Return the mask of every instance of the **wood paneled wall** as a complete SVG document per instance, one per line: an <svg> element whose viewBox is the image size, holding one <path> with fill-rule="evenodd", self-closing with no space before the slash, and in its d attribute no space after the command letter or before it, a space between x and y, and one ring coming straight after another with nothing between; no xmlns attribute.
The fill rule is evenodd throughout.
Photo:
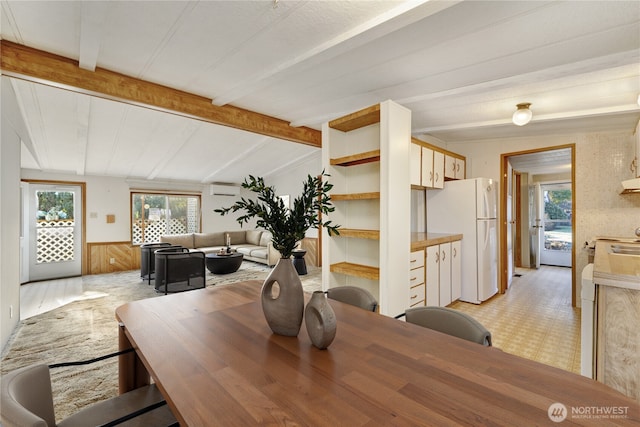
<svg viewBox="0 0 640 427"><path fill-rule="evenodd" d="M131 242L100 242L98 243L88 243L88 274L98 274L139 269L140 267L140 248L131 244Z"/></svg>
<svg viewBox="0 0 640 427"><path fill-rule="evenodd" d="M318 240L317 238L304 238L301 244L301 248L307 251L305 257L305 261L308 266L319 266Z"/></svg>

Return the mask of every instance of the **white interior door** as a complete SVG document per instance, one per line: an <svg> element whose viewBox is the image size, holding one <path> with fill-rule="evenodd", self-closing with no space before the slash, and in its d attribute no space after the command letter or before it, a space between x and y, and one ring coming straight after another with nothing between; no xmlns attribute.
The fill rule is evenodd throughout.
<svg viewBox="0 0 640 427"><path fill-rule="evenodd" d="M507 197L507 219L507 253L508 273L507 278L508 282L508 286L510 286L513 279L514 269L513 238L513 224L512 220L513 216L512 196L509 194Z"/></svg>
<svg viewBox="0 0 640 427"><path fill-rule="evenodd" d="M529 231L530 241L530 254L531 260L530 265L540 269L540 252L541 242L544 237L544 233L542 231L541 198L541 193L540 184L529 186L529 209L530 227Z"/></svg>
<svg viewBox="0 0 640 427"><path fill-rule="evenodd" d="M28 196L23 199L25 218L24 238L27 245L22 254L29 259L23 264L28 265L28 281L43 280L81 275L82 243L82 200L81 186L68 185L34 184L30 183L25 192Z"/></svg>

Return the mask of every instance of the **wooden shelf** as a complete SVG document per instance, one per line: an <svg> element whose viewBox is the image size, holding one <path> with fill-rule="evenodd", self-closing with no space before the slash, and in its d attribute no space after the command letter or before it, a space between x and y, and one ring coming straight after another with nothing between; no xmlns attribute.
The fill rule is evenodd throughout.
<svg viewBox="0 0 640 427"><path fill-rule="evenodd" d="M380 236L380 231L378 230L359 229L345 228L339 228L339 235L335 235L332 237L344 237L359 238L368 239L379 240Z"/></svg>
<svg viewBox="0 0 640 427"><path fill-rule="evenodd" d="M380 199L380 192L368 192L366 193L359 193L337 194L330 194L331 201L352 200Z"/></svg>
<svg viewBox="0 0 640 427"><path fill-rule="evenodd" d="M342 117L329 122L329 127L335 129L345 132L347 132L373 124L380 122L380 104L375 105Z"/></svg>
<svg viewBox="0 0 640 427"><path fill-rule="evenodd" d="M379 280L379 268L363 265L345 262L339 262L341 263L331 264L330 269L331 272L343 274L358 277L364 278L372 280Z"/></svg>
<svg viewBox="0 0 640 427"><path fill-rule="evenodd" d="M330 159L330 164L334 166L352 166L362 164L375 162L380 161L380 150L374 150L369 152L359 153L355 154L338 158Z"/></svg>

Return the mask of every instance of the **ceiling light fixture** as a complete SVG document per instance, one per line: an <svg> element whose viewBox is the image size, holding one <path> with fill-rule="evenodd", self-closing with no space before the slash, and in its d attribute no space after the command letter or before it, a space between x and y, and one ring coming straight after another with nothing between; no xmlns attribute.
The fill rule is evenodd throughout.
<svg viewBox="0 0 640 427"><path fill-rule="evenodd" d="M521 103L517 105L517 109L514 113L512 117L513 123L519 126L523 126L530 122L532 116L532 112L529 108L532 103Z"/></svg>

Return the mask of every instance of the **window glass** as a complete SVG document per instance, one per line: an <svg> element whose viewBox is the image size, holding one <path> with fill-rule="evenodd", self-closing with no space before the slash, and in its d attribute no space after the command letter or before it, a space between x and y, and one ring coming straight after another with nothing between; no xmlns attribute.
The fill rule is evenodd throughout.
<svg viewBox="0 0 640 427"><path fill-rule="evenodd" d="M154 243L159 242L162 235L200 232L200 197L190 195L146 193L132 193L132 244Z"/></svg>

